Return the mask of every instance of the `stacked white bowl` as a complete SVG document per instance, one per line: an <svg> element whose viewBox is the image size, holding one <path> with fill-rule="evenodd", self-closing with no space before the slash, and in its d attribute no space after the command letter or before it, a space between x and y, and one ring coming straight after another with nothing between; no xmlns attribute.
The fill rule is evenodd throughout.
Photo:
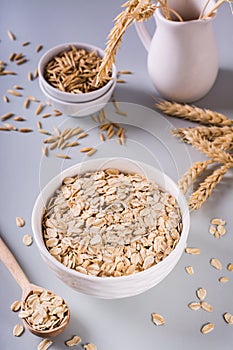
<svg viewBox="0 0 233 350"><path fill-rule="evenodd" d="M44 75L44 71L45 67L50 60L54 57L60 54L61 52L69 50L71 45L76 47L78 49L83 49L89 52L95 51L98 56L103 57L104 55L104 51L97 47L89 44L83 43L65 43L52 48L45 53L41 58L39 62L38 68L39 76L39 84L42 91L46 97L50 102L54 108L65 114L76 117L81 117L89 115L94 113L98 111L104 107L111 97L116 84L117 77L117 73L115 65L112 66L112 75L110 80L102 87L94 91L88 92L89 93L75 94L71 93L62 91L54 87L46 81Z"/></svg>

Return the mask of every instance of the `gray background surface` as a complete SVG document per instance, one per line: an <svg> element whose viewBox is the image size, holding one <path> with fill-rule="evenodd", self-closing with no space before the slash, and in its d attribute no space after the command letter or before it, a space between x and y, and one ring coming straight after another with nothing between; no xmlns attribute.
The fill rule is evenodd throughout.
<svg viewBox="0 0 233 350"><path fill-rule="evenodd" d="M55 340L52 349L66 349L64 341L74 334L80 335L84 342L94 342L99 350L138 349L197 349L230 350L233 345L233 326L225 324L221 314L227 311L233 313L233 273L226 270L226 265L233 261L232 170L224 179L212 196L199 212L191 213L191 228L187 245L201 248L201 256L191 256L184 254L175 269L162 283L145 293L134 297L121 300L101 300L80 294L65 286L47 267L40 257L35 243L30 247L25 247L22 243L22 238L25 233L31 233L30 218L33 205L41 187L58 171L84 159L78 151L73 152L71 162L61 162L52 155L46 160L41 157L43 135L36 132L27 135L13 132L5 133L1 132L0 162L1 160L0 231L2 236L12 249L31 281L53 290L64 297L69 303L72 315L70 324L66 331ZM17 71L17 76L0 77L0 97L16 83L24 87L23 96L33 95L44 101L38 85L38 81L30 82L26 79L28 71L33 72L42 53L51 47L61 43L75 41L87 42L103 47L112 24L112 19L119 13L121 1L100 0L96 1L84 0L54 1L1 0L0 21L0 60L8 61L9 55L13 52L24 52L29 59L28 63L19 67L12 63L7 68ZM175 126L190 126L188 122L163 117L149 109L143 110L139 106L134 119L132 114L135 110L127 105L121 106L132 111L127 122L128 141L126 147L121 148L112 141L99 146L96 156L110 156L121 155L145 161L160 167L176 180L190 164L190 158L194 161L204 159L197 151L180 145L168 133L171 123ZM133 75L125 77L128 83L117 86L115 95L119 101L136 103L153 109L155 93L147 73L146 64L146 53L138 38L134 26L127 30L117 60L118 69L128 69L133 71ZM219 11L215 24L220 64L220 71L215 85L210 93L195 104L222 112L232 117L233 107L233 19L228 6L223 6ZM23 349L36 349L40 340L26 331L19 339L12 335L13 326L19 321L17 315L9 310L13 301L20 298L22 292L5 267L0 263L0 350ZM98 144L98 132L90 118L83 118L79 121L62 116L42 120L44 129L50 129L54 125L70 126L76 123L91 131L89 138L83 141L83 145ZM27 118L25 125L36 130L36 121L41 119L33 114L37 105L32 104L29 110L22 109L24 98L10 97L10 104L0 103L1 115L10 111ZM202 310L194 312L187 307L188 303L196 300L195 292L200 286L207 289L207 301L213 305L214 311L210 315ZM227 235L219 240L215 239L208 233L209 221L214 216L223 217L227 222ZM161 313L165 318L167 324L163 327L156 327L151 321L151 312ZM201 326L207 322L213 322L216 329L211 333L204 336L200 333ZM209 261L213 257L219 258L223 264L223 271L217 271L210 266ZM24 229L15 226L15 216L22 216L26 222ZM192 265L196 273L192 276L188 276L183 268L188 265ZM7 35L7 30L12 30L16 35L17 41L10 41ZM222 276L229 276L229 282L221 285L217 279ZM44 44L44 50L38 54L35 49L39 43ZM142 130L139 126L139 118L144 118L146 127ZM26 41L31 41L31 45L24 48L20 45ZM167 130L167 140L161 137ZM172 152L175 148L177 152L174 159ZM151 129L150 135L145 129Z"/></svg>

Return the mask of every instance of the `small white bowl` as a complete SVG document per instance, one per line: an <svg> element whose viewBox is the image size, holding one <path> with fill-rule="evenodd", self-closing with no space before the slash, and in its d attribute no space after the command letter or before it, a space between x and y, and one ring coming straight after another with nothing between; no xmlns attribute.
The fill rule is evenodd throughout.
<svg viewBox="0 0 233 350"><path fill-rule="evenodd" d="M104 51L97 47L89 44L83 43L65 43L52 48L45 53L41 58L38 65L38 69L39 77L43 85L48 93L53 97L59 100L67 102L73 102L77 103L81 102L85 102L96 99L105 94L116 81L117 77L117 72L115 64L112 67L112 79L106 84L102 87L94 91L86 93L80 94L73 94L68 92L64 92L54 87L45 80L44 75L44 69L48 62L55 56L64 51L69 50L71 44L79 49L84 49L88 52L96 51L97 55L104 57Z"/></svg>
<svg viewBox="0 0 233 350"><path fill-rule="evenodd" d="M124 158L118 158L114 159L108 158L101 158L88 161L75 165L65 170L51 180L41 192L36 201L32 214L32 228L34 235L35 241L42 257L46 263L66 285L82 293L101 298L110 299L120 298L132 296L143 292L153 287L161 281L172 271L179 260L185 248L190 226L190 219L188 207L185 199L182 193L176 184L165 174L153 167L144 163L134 161ZM180 239L174 250L162 261L144 271L136 273L131 275L119 277L101 277L83 274L76 271L65 266L54 258L48 251L43 240L42 227L42 220L44 208L50 198L54 193L56 189L60 187L64 178L72 176L90 171L94 171L107 168L116 168L127 173L139 173L158 184L158 186L173 195L179 204L182 215L182 221L183 227Z"/></svg>
<svg viewBox="0 0 233 350"><path fill-rule="evenodd" d="M116 84L115 80L107 92L98 98L90 101L77 103L70 102L66 102L55 98L55 97L51 96L44 86L41 80L39 80L39 84L42 91L46 97L53 106L56 109L65 114L69 115L73 117L80 117L87 116L91 114L95 113L102 109L107 103L110 99L111 97Z"/></svg>

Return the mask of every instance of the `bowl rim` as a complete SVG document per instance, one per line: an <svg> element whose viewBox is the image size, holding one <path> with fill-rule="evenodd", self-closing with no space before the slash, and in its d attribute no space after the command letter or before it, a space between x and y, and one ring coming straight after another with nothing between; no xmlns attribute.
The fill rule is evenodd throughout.
<svg viewBox="0 0 233 350"><path fill-rule="evenodd" d="M42 80L40 78L39 80L39 84L40 88L42 91L47 97L48 98L55 102L60 103L66 105L74 106L77 105L85 107L87 104L87 108L88 108L88 104L92 104L96 102L97 105L98 103L98 101L103 98L108 94L111 92L112 93L115 87L116 83L116 81L113 81L113 83L109 88L108 90L107 90L100 96L91 100L83 101L78 102L64 101L58 98L51 95L50 93L43 84L44 84ZM101 102L100 104L102 104Z"/></svg>
<svg viewBox="0 0 233 350"><path fill-rule="evenodd" d="M64 99L64 101L68 102L67 99L73 98L81 99L80 102L84 102L96 98L95 95L98 95L98 93L102 93L102 90L108 89L111 85L117 78L117 70L115 64L112 65L112 73L111 78L105 85L100 88L93 91L87 93L77 94L73 94L68 92L64 92L56 88L49 84L45 78L43 73L45 65L56 55L67 49L72 45L78 48L82 48L89 52L91 51L95 51L102 57L104 57L104 50L94 45L88 43L80 42L69 42L60 44L53 47L46 51L41 57L38 64L38 73L40 78L47 89L51 90L52 93L56 95L61 95ZM58 53L54 53L54 51L57 52Z"/></svg>
<svg viewBox="0 0 233 350"><path fill-rule="evenodd" d="M184 195L177 185L168 175L156 168L146 163L123 157L116 157L112 158L108 157L103 157L78 163L64 170L60 173L53 177L41 191L37 198L32 211L31 222L32 229L35 241L40 253L47 258L52 265L56 265L58 269L71 276L84 280L95 281L101 284L107 284L110 282L117 283L120 281L128 281L149 275L162 267L166 267L172 258L178 254L178 249L182 244L185 248L190 228L190 214L187 202ZM77 174L84 163L91 166L91 164L99 163L99 165L109 161L113 161L116 160L130 161L137 165L142 167L143 170L145 167L160 176L162 175L166 181L171 184L175 188L179 202L178 202L181 212L183 226L180 238L175 248L165 259L145 270L133 274L116 277L112 276L101 276L88 275L81 273L78 271L67 267L50 254L45 245L43 239L41 224L40 225L40 234L37 230L38 215L37 211L41 201L44 203L43 198L44 193L58 180L61 182L68 174L74 170L77 170ZM180 206L180 202L184 206L183 211ZM50 196L45 196L47 201ZM55 189L59 188L57 185ZM41 221L41 215L39 220Z"/></svg>

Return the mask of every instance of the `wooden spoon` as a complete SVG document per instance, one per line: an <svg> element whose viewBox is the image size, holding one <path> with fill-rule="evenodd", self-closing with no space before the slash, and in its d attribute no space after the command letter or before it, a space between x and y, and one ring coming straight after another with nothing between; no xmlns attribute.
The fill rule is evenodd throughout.
<svg viewBox="0 0 233 350"><path fill-rule="evenodd" d="M12 253L7 246L0 237L0 259L5 265L11 273L16 281L22 289L22 305L23 305L28 296L35 291L43 292L48 290L33 284L29 282L29 281L18 263ZM55 337L64 331L64 330L68 324L70 317L70 311L68 305L66 304L68 311L67 317L61 325L53 329L43 330L37 330L32 327L24 318L23 323L28 330L34 334L43 338L51 338ZM54 295L56 295L52 292L49 292Z"/></svg>

